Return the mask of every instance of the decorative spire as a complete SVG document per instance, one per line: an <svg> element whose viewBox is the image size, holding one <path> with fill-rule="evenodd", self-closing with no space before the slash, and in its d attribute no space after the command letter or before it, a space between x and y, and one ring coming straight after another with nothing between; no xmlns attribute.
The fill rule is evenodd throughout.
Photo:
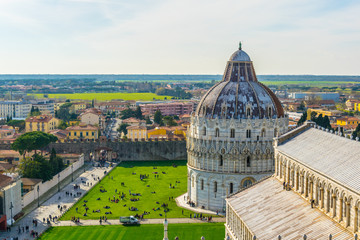
<svg viewBox="0 0 360 240"><path fill-rule="evenodd" d="M240 40L239 45L239 50L242 50L242 44Z"/></svg>

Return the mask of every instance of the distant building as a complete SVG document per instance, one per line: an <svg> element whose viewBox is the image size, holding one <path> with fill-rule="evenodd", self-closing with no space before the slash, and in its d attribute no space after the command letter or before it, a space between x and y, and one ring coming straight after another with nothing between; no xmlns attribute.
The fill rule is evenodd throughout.
<svg viewBox="0 0 360 240"><path fill-rule="evenodd" d="M68 138L72 140L74 139L77 140L94 140L98 139L98 127L92 125L80 124L79 125L71 126L65 129L68 133Z"/></svg>
<svg viewBox="0 0 360 240"><path fill-rule="evenodd" d="M127 124L131 126L136 126L140 125L142 126L146 126L146 122L145 120L141 120L136 118L130 117L132 118L128 118L121 121L122 124Z"/></svg>
<svg viewBox="0 0 360 240"><path fill-rule="evenodd" d="M66 130L57 129L49 131L49 133L57 137L59 142L64 142L69 139L69 132Z"/></svg>
<svg viewBox="0 0 360 240"><path fill-rule="evenodd" d="M1 125L0 128L0 139L6 138L15 134L16 130L11 126L5 125Z"/></svg>
<svg viewBox="0 0 360 240"><path fill-rule="evenodd" d="M289 98L296 99L302 99L307 100L320 98L317 100L333 100L336 102L338 102L340 97L340 94L336 92L291 92L293 93L289 93Z"/></svg>
<svg viewBox="0 0 360 240"><path fill-rule="evenodd" d="M360 123L360 119L355 117L348 116L344 116L336 119L336 124L340 126L351 125L356 125L356 126Z"/></svg>
<svg viewBox="0 0 360 240"><path fill-rule="evenodd" d="M139 126L129 126L126 128L128 132L126 136L127 136L128 139L135 140L147 139L147 128L145 126L141 126L137 125Z"/></svg>
<svg viewBox="0 0 360 240"><path fill-rule="evenodd" d="M157 110L161 110L160 111L163 116L173 115L177 115L177 116L185 114L190 114L194 111L193 110L194 103L190 102L188 103L184 103L178 102L180 103L175 102L172 102L168 103L148 104L142 104L140 105L142 113L143 112L145 112L152 115L153 113L154 115Z"/></svg>
<svg viewBox="0 0 360 240"><path fill-rule="evenodd" d="M38 115L40 116L35 116L27 118L25 121L25 128L26 132L39 131L47 133L52 130L57 129L57 128L59 124L60 120L56 118L49 115Z"/></svg>
<svg viewBox="0 0 360 240"><path fill-rule="evenodd" d="M43 114L54 116L55 114L55 102L52 100L40 100L32 102L32 106L35 108L40 109L38 110Z"/></svg>
<svg viewBox="0 0 360 240"><path fill-rule="evenodd" d="M0 101L0 118L5 118L9 117L19 119L26 119L28 116L30 112L32 105L33 104L21 101Z"/></svg>
<svg viewBox="0 0 360 240"><path fill-rule="evenodd" d="M95 108L90 108L92 109L87 109L82 113L81 113L79 117L80 117L81 123L93 125L97 125L97 126L101 127L101 118L102 112L99 110Z"/></svg>

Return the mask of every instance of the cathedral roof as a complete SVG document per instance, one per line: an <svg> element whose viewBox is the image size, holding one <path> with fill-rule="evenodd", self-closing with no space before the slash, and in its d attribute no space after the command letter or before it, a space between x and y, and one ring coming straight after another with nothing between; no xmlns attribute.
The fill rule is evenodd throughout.
<svg viewBox="0 0 360 240"><path fill-rule="evenodd" d="M202 98L195 113L197 116L211 118L221 118L228 119L233 118L237 119L244 118L271 118L282 117L284 116L284 112L280 102L272 91L267 87L258 81L254 69L252 62L247 53L242 50L240 45L239 50L238 50L232 54L226 66L222 81L214 85Z"/></svg>
<svg viewBox="0 0 360 240"><path fill-rule="evenodd" d="M328 239L330 234L334 235L336 240L343 240L352 239L352 234L344 229L316 208L312 208L308 202L296 193L292 191L287 191L283 189L283 184L273 176L267 179L259 182L250 187L235 194L226 199L232 210L237 213L250 231L256 236L256 239L278 239L279 234L284 239L303 239L302 237L305 233L309 239Z"/></svg>
<svg viewBox="0 0 360 240"><path fill-rule="evenodd" d="M327 177L332 179L344 186L346 186L360 193L360 167L359 163L360 149L360 144L358 141L352 140L321 130L313 128L308 129L285 142L280 144L277 148L280 151L295 159L301 163L316 171L321 173Z"/></svg>

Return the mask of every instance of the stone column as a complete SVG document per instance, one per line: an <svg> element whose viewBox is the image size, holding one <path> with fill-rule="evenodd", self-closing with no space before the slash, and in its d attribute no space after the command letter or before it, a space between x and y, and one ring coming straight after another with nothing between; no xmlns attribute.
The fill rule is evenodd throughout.
<svg viewBox="0 0 360 240"><path fill-rule="evenodd" d="M333 205L333 217L336 217L336 195L334 194L332 194L332 198L333 202L332 207Z"/></svg>
<svg viewBox="0 0 360 240"><path fill-rule="evenodd" d="M348 200L346 203L346 227L350 226L350 203Z"/></svg>
<svg viewBox="0 0 360 240"><path fill-rule="evenodd" d="M355 213L354 218L354 232L357 232L358 230L358 209L355 205L354 208L354 215Z"/></svg>
<svg viewBox="0 0 360 240"><path fill-rule="evenodd" d="M343 219L343 198L340 198L339 205L340 206L339 211L339 221L340 223Z"/></svg>
<svg viewBox="0 0 360 240"><path fill-rule="evenodd" d="M320 189L320 208L323 209L324 207L324 189L322 186Z"/></svg>

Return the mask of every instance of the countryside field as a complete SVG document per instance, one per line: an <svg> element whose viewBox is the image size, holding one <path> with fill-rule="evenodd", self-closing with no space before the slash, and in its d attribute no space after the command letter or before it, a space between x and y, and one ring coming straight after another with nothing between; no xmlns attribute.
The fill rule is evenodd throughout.
<svg viewBox="0 0 360 240"><path fill-rule="evenodd" d="M150 213L143 218L164 218L164 210L163 203L167 204L167 217L172 218L188 218L191 212L185 209L179 208L174 199L187 191L187 172L186 161L153 161L151 162L122 162L106 177L91 190L81 199L67 212L62 216L61 220L69 220L74 216L83 219L99 219L101 215L111 219L117 219L121 216L127 216L139 214L143 214L145 211ZM148 175L148 178L140 180L140 174L144 175ZM137 211L129 211L131 207L137 208ZM87 216L84 216L86 206L88 207ZM126 194L125 198L121 200L121 194ZM118 203L111 200L118 199ZM131 199L139 199L136 201L131 201ZM110 208L105 209L106 205ZM176 167L172 166L176 163Z"/></svg>
<svg viewBox="0 0 360 240"><path fill-rule="evenodd" d="M163 235L163 224L146 224L138 226L124 226L120 225L100 226L89 226L67 227L52 227L45 232L39 239L42 240L61 240L65 239L70 240L78 240L82 239L91 240L95 240L99 239L104 240L121 240L125 239L138 240L155 240L162 239ZM225 230L224 223L200 223L196 224L168 224L168 233L169 239L173 239L177 236L182 240L199 240L203 235L206 240L214 240L223 239L225 235Z"/></svg>
<svg viewBox="0 0 360 240"><path fill-rule="evenodd" d="M317 87L336 86L348 84L359 84L360 82L350 81L315 81L317 80L311 81L312 80L306 81L302 81L304 80L298 81L294 80L290 81L272 81L264 80L260 82L268 86L271 85L295 85L308 86Z"/></svg>
<svg viewBox="0 0 360 240"><path fill-rule="evenodd" d="M153 93L124 93L118 92L120 93L85 93L63 94L45 94L49 98L64 98L72 100L90 100L97 99L95 100L105 101L118 99L129 100L141 100L146 101L159 100L170 99L173 97L171 96L160 96ZM34 96L37 98L45 98L43 94L28 94Z"/></svg>

